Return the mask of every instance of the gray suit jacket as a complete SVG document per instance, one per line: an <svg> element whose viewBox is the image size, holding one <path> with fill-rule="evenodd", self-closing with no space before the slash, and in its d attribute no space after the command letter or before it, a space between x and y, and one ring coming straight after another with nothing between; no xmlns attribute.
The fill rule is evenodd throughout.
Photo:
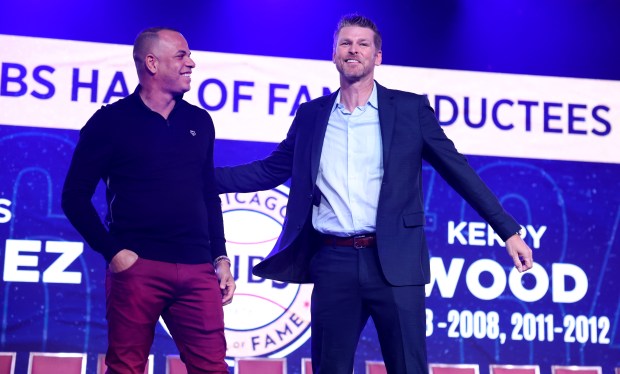
<svg viewBox="0 0 620 374"><path fill-rule="evenodd" d="M424 231L425 222L422 193L422 159L426 160L493 228L504 241L521 229L518 223L504 210L495 196L445 135L436 118L426 96L385 88L377 83L379 114L383 152L384 173L378 204L376 228L378 254L384 275L392 285L420 285L430 282L429 256ZM253 273L260 277L296 283L312 282L309 275L309 263L319 246L311 223L312 205L317 193L315 186L323 142L330 113L337 96L338 92L301 104L286 137L268 157L245 165L215 168L219 192L248 192L273 188L292 178L286 218L281 235L269 256L253 268Z"/></svg>

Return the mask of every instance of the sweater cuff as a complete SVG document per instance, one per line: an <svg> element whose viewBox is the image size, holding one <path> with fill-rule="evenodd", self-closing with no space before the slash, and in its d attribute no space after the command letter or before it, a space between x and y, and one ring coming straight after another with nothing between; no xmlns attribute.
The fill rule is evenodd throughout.
<svg viewBox="0 0 620 374"><path fill-rule="evenodd" d="M106 244L105 248L100 251L99 251L103 256L107 264L109 264L115 255L119 253L120 251L124 249L124 247L120 245L113 240L109 240L111 241L107 243Z"/></svg>
<svg viewBox="0 0 620 374"><path fill-rule="evenodd" d="M210 241L211 253L212 259L214 259L221 256L227 256L227 253L225 243L225 239L221 238L222 239L211 239Z"/></svg>

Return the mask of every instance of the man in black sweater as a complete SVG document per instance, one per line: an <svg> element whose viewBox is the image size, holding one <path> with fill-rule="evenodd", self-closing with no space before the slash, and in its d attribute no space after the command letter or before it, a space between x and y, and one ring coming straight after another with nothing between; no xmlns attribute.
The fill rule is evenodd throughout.
<svg viewBox="0 0 620 374"><path fill-rule="evenodd" d="M226 348L224 332L223 306L231 302L235 288L226 251L221 206L214 182L213 149L215 134L213 123L207 112L184 101L181 96L190 89L190 75L195 65L184 37L174 29L152 28L141 32L135 41L133 55L140 83L133 94L97 111L82 129L63 189L62 206L66 216L93 249L102 254L109 265L106 276L106 316L108 323L108 349L105 360L110 373L143 373L154 336L155 326L161 314L190 373L229 373L224 359ZM108 209L105 226L101 221L91 201L99 180L105 181Z"/></svg>

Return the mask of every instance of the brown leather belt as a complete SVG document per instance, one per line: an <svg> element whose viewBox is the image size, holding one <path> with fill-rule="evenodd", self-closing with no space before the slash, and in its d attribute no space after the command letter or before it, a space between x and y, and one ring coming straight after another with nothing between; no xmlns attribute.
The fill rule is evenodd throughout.
<svg viewBox="0 0 620 374"><path fill-rule="evenodd" d="M340 237L326 234L322 234L322 240L324 245L337 246L348 247L352 247L357 249L366 248L372 248L376 247L376 238L375 234L368 234L346 237Z"/></svg>

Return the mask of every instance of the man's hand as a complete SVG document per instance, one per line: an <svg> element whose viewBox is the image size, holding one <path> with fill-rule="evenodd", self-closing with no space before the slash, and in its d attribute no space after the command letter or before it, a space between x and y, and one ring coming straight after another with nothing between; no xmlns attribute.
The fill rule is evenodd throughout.
<svg viewBox="0 0 620 374"><path fill-rule="evenodd" d="M112 273L116 273L121 272L131 267L138 259L138 255L134 252L127 249L123 249L114 256L109 264L109 268Z"/></svg>
<svg viewBox="0 0 620 374"><path fill-rule="evenodd" d="M517 233L509 238L505 242L507 251L509 255L512 259L516 268L519 272L523 272L528 270L532 268L533 264L533 256L532 251L529 247Z"/></svg>
<svg viewBox="0 0 620 374"><path fill-rule="evenodd" d="M216 272L219 282L220 287L222 294L222 301L223 305L227 305L231 303L236 287L233 277L230 270L230 264L226 261L219 261L216 267Z"/></svg>

